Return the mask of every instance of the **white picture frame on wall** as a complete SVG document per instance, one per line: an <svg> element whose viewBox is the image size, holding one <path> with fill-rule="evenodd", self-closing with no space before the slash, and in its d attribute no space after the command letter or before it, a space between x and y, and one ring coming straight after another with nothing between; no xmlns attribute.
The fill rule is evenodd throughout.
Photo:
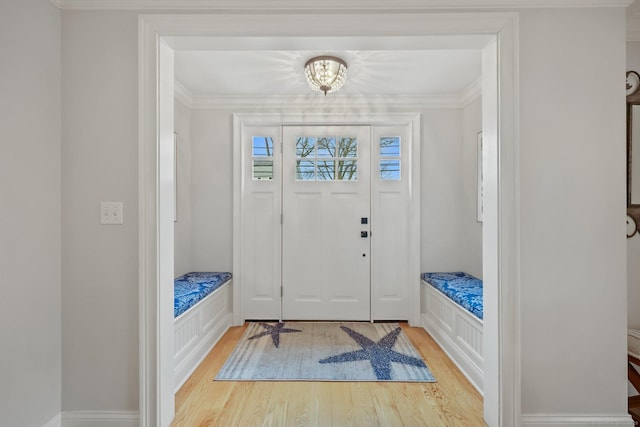
<svg viewBox="0 0 640 427"><path fill-rule="evenodd" d="M483 222L483 161L482 138L482 132L478 132L477 135L477 222Z"/></svg>

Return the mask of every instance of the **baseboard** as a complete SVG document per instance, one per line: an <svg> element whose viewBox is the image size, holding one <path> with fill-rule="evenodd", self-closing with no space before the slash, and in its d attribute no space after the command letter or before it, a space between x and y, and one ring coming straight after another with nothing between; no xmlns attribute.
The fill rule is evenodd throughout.
<svg viewBox="0 0 640 427"><path fill-rule="evenodd" d="M62 414L62 427L139 427L139 412L135 411L64 411Z"/></svg>
<svg viewBox="0 0 640 427"><path fill-rule="evenodd" d="M629 415L611 416L613 415L593 415L589 416L568 414L544 415L525 415L521 415L521 427L603 427L620 426L635 426L634 422Z"/></svg>
<svg viewBox="0 0 640 427"><path fill-rule="evenodd" d="M62 425L62 417L61 413L57 413L53 418L43 425L43 427L61 427Z"/></svg>

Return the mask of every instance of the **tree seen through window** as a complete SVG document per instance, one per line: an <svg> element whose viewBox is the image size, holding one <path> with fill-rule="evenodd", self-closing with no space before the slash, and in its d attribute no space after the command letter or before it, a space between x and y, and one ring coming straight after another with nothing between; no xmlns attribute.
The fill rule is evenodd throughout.
<svg viewBox="0 0 640 427"><path fill-rule="evenodd" d="M299 137L296 142L296 179L306 181L350 181L358 179L358 138L348 137L321 136L323 137Z"/></svg>

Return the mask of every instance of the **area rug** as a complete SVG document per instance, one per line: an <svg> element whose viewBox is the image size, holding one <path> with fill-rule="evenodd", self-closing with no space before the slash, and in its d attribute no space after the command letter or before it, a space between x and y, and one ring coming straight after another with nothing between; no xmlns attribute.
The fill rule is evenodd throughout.
<svg viewBox="0 0 640 427"><path fill-rule="evenodd" d="M250 323L242 337L218 374L216 380L250 381L267 380L302 381L385 381L408 382L436 382L425 363L397 323L315 322Z"/></svg>

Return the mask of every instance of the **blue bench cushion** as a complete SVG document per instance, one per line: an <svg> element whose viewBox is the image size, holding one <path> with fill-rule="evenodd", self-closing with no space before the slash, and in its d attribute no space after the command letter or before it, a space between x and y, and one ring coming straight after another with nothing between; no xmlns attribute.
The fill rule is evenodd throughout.
<svg viewBox="0 0 640 427"><path fill-rule="evenodd" d="M193 306L231 279L231 273L225 272L191 272L179 277L174 280L174 317L177 317Z"/></svg>
<svg viewBox="0 0 640 427"><path fill-rule="evenodd" d="M423 280L437 289L453 301L480 319L483 319L483 285L482 280L463 272L452 272L450 273L423 273L421 276Z"/></svg>

